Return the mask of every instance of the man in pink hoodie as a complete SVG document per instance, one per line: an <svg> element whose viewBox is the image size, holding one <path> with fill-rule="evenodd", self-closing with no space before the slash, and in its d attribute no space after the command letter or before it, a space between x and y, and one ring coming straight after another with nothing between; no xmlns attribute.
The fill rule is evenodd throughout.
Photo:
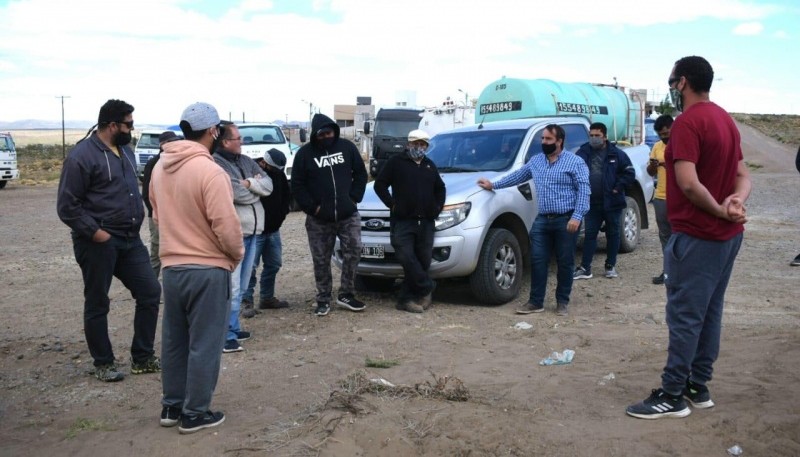
<svg viewBox="0 0 800 457"><path fill-rule="evenodd" d="M162 324L162 410L160 424L168 428L180 424L179 432L184 434L219 425L224 421L224 413L209 410L218 377L231 300L231 273L244 254L242 231L233 204L233 197L229 177L214 161L210 154L220 137L220 120L215 107L205 103L196 103L186 108L181 117L180 126L186 139L165 144L161 159L154 168L150 186L150 199L153 209L153 217L159 228L160 240L159 254L163 270L164 310Z"/></svg>

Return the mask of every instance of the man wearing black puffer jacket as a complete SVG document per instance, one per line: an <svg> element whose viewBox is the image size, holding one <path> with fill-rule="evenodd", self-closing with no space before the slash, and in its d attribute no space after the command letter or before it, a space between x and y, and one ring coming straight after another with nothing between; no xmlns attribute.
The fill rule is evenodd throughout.
<svg viewBox="0 0 800 457"><path fill-rule="evenodd" d="M366 168L357 147L351 142L340 137L340 127L326 115L317 114L312 118L310 142L299 149L294 160L291 183L292 193L299 206L307 215L305 224L313 261L317 293L315 314L322 316L329 314L332 295L331 258L336 238L340 240L343 253L343 260L340 285L336 304L352 311L362 311L366 305L354 297L355 270L361 256L361 220L356 205L362 200L367 182Z"/></svg>

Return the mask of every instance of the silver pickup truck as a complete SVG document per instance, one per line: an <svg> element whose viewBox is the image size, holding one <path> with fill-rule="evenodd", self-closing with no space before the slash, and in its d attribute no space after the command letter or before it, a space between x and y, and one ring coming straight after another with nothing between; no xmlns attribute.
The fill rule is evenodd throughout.
<svg viewBox="0 0 800 457"><path fill-rule="evenodd" d="M465 127L441 133L432 138L427 155L437 165L447 188L446 206L435 223L432 264L429 271L433 279L468 277L472 293L480 302L492 305L501 304L516 298L529 265L529 232L537 211L534 184L529 181L518 186L491 192L480 189L475 182L480 176L495 180L515 170L528 161L533 154L541 153L541 138L544 126L553 123L561 125L566 131L565 149L575 151L588 140L589 120L581 116L570 116L500 121ZM361 286L378 290L387 290L403 273L390 242L390 213L374 192L373 183L369 183L363 200L358 206L362 222L362 255L356 272ZM648 228L646 205L654 193L653 179L645 172L650 150L646 145L622 148L628 154L636 170L636 181L627 194L628 204L621 217L621 252L631 252L638 244L641 228ZM342 254L338 240L333 255L333 263L341 268Z"/></svg>

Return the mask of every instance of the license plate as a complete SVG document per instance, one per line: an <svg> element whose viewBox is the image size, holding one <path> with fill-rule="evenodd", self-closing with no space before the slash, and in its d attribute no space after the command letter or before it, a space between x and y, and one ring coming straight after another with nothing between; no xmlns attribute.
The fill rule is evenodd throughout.
<svg viewBox="0 0 800 457"><path fill-rule="evenodd" d="M365 258L384 259L384 245L362 245L362 253L361 257Z"/></svg>

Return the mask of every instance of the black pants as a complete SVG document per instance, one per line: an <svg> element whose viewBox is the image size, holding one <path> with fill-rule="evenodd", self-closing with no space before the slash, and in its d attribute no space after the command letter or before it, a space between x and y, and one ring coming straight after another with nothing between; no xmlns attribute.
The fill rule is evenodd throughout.
<svg viewBox="0 0 800 457"><path fill-rule="evenodd" d="M400 299L408 298L415 299L423 297L432 291L433 283L428 274L428 270L431 264L433 242L434 224L433 220L415 219L391 219L391 242L397 258L404 270L405 279Z"/></svg>
<svg viewBox="0 0 800 457"><path fill-rule="evenodd" d="M123 237L113 236L105 243L96 243L81 237L73 236L73 247L76 260L81 269L84 283L84 330L87 343L95 366L113 363L115 359L108 333L108 325L107 316L110 306L108 294L113 276L117 277L130 292L136 303L134 322L134 334L131 346L131 354L133 361L142 362L154 354L154 341L158 317L161 288L151 266L148 252L139 237Z"/></svg>

